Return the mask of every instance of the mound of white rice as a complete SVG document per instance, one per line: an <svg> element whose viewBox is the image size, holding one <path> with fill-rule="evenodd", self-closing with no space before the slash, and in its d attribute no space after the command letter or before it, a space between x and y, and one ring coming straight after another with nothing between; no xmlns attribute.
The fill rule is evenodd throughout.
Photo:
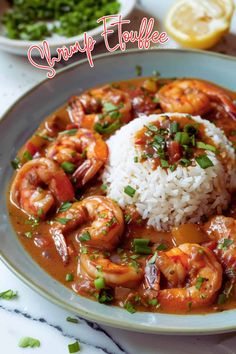
<svg viewBox="0 0 236 354"><path fill-rule="evenodd" d="M193 118L196 122L204 124L206 135L210 137L226 158L222 163L218 157L213 152L207 151L205 152L214 164L214 166L203 169L197 164L193 166L185 167L178 165L175 171L171 171L158 166L154 171L150 161L140 162L135 162L135 157L141 154L140 150L135 146L134 141L136 133L146 125L163 117L163 115L159 115L143 116L132 121L118 131L107 141L109 149L109 159L102 176L103 183L108 185L107 196L113 199L123 208L130 204L134 204L143 219L147 219L147 224L153 226L158 230L168 230L172 227L187 222L200 222L202 215L209 216L214 213L221 213L223 209L227 208L230 198L230 194L235 184L236 175L235 170L235 154L231 144L220 129L208 121L202 119L198 116ZM135 194L132 198L124 192L124 188L129 185L136 190ZM166 114L170 117L176 114Z"/></svg>

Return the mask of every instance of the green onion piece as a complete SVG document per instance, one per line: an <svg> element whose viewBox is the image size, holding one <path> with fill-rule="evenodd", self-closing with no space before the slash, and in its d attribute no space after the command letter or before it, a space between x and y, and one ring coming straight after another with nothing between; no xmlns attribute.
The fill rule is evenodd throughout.
<svg viewBox="0 0 236 354"><path fill-rule="evenodd" d="M179 123L177 122L172 122L170 125L170 132L171 134L176 133L179 131L180 127Z"/></svg>
<svg viewBox="0 0 236 354"><path fill-rule="evenodd" d="M152 124L149 124L147 127L147 129L153 132L158 132L158 127Z"/></svg>
<svg viewBox="0 0 236 354"><path fill-rule="evenodd" d="M156 96L155 95L152 99L152 102L155 103L159 103L160 101L160 99Z"/></svg>
<svg viewBox="0 0 236 354"><path fill-rule="evenodd" d="M94 280L94 284L96 289L99 290L104 289L106 285L105 284L105 279L102 277L98 277L98 278Z"/></svg>
<svg viewBox="0 0 236 354"><path fill-rule="evenodd" d="M31 154L27 149L23 154L23 159L27 161L33 160L31 159L33 158Z"/></svg>
<svg viewBox="0 0 236 354"><path fill-rule="evenodd" d="M196 148L207 150L214 152L218 151L217 150L215 146L208 144L204 144L206 143L199 141L201 142L197 142L196 146L198 147Z"/></svg>
<svg viewBox="0 0 236 354"><path fill-rule="evenodd" d="M135 67L135 71L137 76L141 76L142 74L142 67L140 65L136 65Z"/></svg>
<svg viewBox="0 0 236 354"><path fill-rule="evenodd" d="M24 348L29 347L31 348L40 347L40 341L37 339L30 337L24 337L22 338L21 338L18 344L19 347Z"/></svg>
<svg viewBox="0 0 236 354"><path fill-rule="evenodd" d="M5 300L10 300L17 297L17 292L14 292L14 291L10 289L6 291L0 293L0 298L4 299Z"/></svg>
<svg viewBox="0 0 236 354"><path fill-rule="evenodd" d="M198 131L197 125L187 124L186 126L185 124L184 131L184 132L188 133L190 135L197 135Z"/></svg>
<svg viewBox="0 0 236 354"><path fill-rule="evenodd" d="M157 306L159 304L157 299L150 299L148 302L149 305L153 306Z"/></svg>
<svg viewBox="0 0 236 354"><path fill-rule="evenodd" d="M44 214L44 210L41 208L39 208L37 212L37 214L39 217L43 215Z"/></svg>
<svg viewBox="0 0 236 354"><path fill-rule="evenodd" d="M68 161L64 161L66 162L61 163L61 166L65 172L71 174L75 171L76 167L74 164Z"/></svg>
<svg viewBox="0 0 236 354"><path fill-rule="evenodd" d="M83 242L83 241L87 241L91 240L91 236L89 232L90 231L86 231L84 232L83 232L79 238L79 240Z"/></svg>
<svg viewBox="0 0 236 354"><path fill-rule="evenodd" d="M113 119L115 120L121 118L122 116L122 114L118 111L113 111L109 113L109 116Z"/></svg>
<svg viewBox="0 0 236 354"><path fill-rule="evenodd" d="M97 122L96 124L95 122L94 129L95 131L101 134L110 134L119 129L121 125L120 120L117 120L111 124L107 125L109 126L104 126L101 124Z"/></svg>
<svg viewBox="0 0 236 354"><path fill-rule="evenodd" d="M182 165L187 166L191 165L191 160L185 158L181 158L183 159L179 159L181 160L179 161Z"/></svg>
<svg viewBox="0 0 236 354"><path fill-rule="evenodd" d="M77 133L78 129L76 128L72 128L74 129L66 130L59 132L59 134L74 135Z"/></svg>
<svg viewBox="0 0 236 354"><path fill-rule="evenodd" d="M136 312L136 310L132 303L128 301L128 302L125 303L124 307L128 312L132 314Z"/></svg>
<svg viewBox="0 0 236 354"><path fill-rule="evenodd" d="M88 251L87 247L83 246L81 246L80 250L82 254L87 254L88 252Z"/></svg>
<svg viewBox="0 0 236 354"><path fill-rule="evenodd" d="M152 253L152 251L150 247L148 247L148 245L150 241L149 239L134 239L133 244L134 248L134 252L138 254L147 254L147 255Z"/></svg>
<svg viewBox="0 0 236 354"><path fill-rule="evenodd" d="M103 107L104 111L107 113L118 110L118 106L115 105L109 102L104 102Z"/></svg>
<svg viewBox="0 0 236 354"><path fill-rule="evenodd" d="M17 156L15 159L11 161L11 165L13 169L17 170L20 166L20 160Z"/></svg>
<svg viewBox="0 0 236 354"><path fill-rule="evenodd" d="M231 239L223 239L223 242L219 243L217 248L220 249L227 250L229 246L233 244L235 242Z"/></svg>
<svg viewBox="0 0 236 354"><path fill-rule="evenodd" d="M68 222L72 219L69 218L55 218L55 221L58 222L63 225L66 225L67 223Z"/></svg>
<svg viewBox="0 0 236 354"><path fill-rule="evenodd" d="M171 172L175 171L176 167L176 164L174 164L169 167Z"/></svg>
<svg viewBox="0 0 236 354"><path fill-rule="evenodd" d="M130 222L132 218L130 214L126 214L125 217L125 222L128 223Z"/></svg>
<svg viewBox="0 0 236 354"><path fill-rule="evenodd" d="M113 298L112 291L111 289L101 289L99 293L97 298L99 303L108 303L112 302L114 297Z"/></svg>
<svg viewBox="0 0 236 354"><path fill-rule="evenodd" d="M200 290L203 283L206 279L203 277L198 277L196 281L196 283L195 288L199 290Z"/></svg>
<svg viewBox="0 0 236 354"><path fill-rule="evenodd" d="M67 273L65 279L67 282L70 282L74 280L74 275L71 273Z"/></svg>
<svg viewBox="0 0 236 354"><path fill-rule="evenodd" d="M132 187L129 185L127 185L124 189L124 191L128 196L133 197L134 197L134 196L136 192L136 190Z"/></svg>
<svg viewBox="0 0 236 354"><path fill-rule="evenodd" d="M211 161L207 155L200 155L195 158L195 159L198 164L201 168L205 169L209 167L214 166L213 162Z"/></svg>
<svg viewBox="0 0 236 354"><path fill-rule="evenodd" d="M164 168L168 168L169 166L169 164L167 160L161 159L161 167Z"/></svg>
<svg viewBox="0 0 236 354"><path fill-rule="evenodd" d="M69 316L65 319L68 321L68 322L78 324L79 322L80 321L76 318L73 318Z"/></svg>
<svg viewBox="0 0 236 354"><path fill-rule="evenodd" d="M159 247L156 248L156 250L161 251L163 251L167 249L167 246L165 244L161 244L157 246Z"/></svg>
<svg viewBox="0 0 236 354"><path fill-rule="evenodd" d="M135 156L134 158L134 162L137 163L138 163L138 156Z"/></svg>
<svg viewBox="0 0 236 354"><path fill-rule="evenodd" d="M25 237L31 239L32 237L32 232L30 231L26 232L24 234Z"/></svg>
<svg viewBox="0 0 236 354"><path fill-rule="evenodd" d="M175 139L174 140L179 142L182 145L189 145L191 141L189 134L185 132L177 132L175 136Z"/></svg>
<svg viewBox="0 0 236 354"><path fill-rule="evenodd" d="M217 305L218 303L220 305L225 303L227 299L226 295L224 293L220 293L222 294L219 294L217 301Z"/></svg>
<svg viewBox="0 0 236 354"><path fill-rule="evenodd" d="M47 141L53 142L54 140L55 142L55 138L50 137L46 135L35 134L35 136L39 137Z"/></svg>
<svg viewBox="0 0 236 354"><path fill-rule="evenodd" d="M80 351L80 345L78 341L77 341L73 343L68 345L69 354L70 353L76 353Z"/></svg>
<svg viewBox="0 0 236 354"><path fill-rule="evenodd" d="M162 144L165 140L165 138L163 136L159 135L155 135L154 137L154 141L158 143L158 144Z"/></svg>
<svg viewBox="0 0 236 354"><path fill-rule="evenodd" d="M65 202L63 203L62 203L58 211L60 212L64 212L68 210L72 205L73 204L69 202Z"/></svg>
<svg viewBox="0 0 236 354"><path fill-rule="evenodd" d="M108 187L107 184L102 184L101 187L102 190L105 191L106 191Z"/></svg>

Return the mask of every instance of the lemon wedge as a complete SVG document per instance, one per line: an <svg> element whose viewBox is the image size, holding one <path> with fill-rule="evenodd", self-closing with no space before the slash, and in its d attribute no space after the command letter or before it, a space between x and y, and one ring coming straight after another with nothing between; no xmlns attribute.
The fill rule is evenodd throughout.
<svg viewBox="0 0 236 354"><path fill-rule="evenodd" d="M206 49L211 47L217 43L224 34L228 32L231 20L234 10L234 5L233 0L177 0L170 9L166 18L165 24L167 33L183 46L202 49Z"/></svg>

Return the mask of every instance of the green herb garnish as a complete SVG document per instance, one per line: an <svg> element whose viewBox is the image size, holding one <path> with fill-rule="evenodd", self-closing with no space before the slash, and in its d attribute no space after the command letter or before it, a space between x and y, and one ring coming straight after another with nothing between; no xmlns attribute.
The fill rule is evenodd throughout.
<svg viewBox="0 0 236 354"><path fill-rule="evenodd" d="M209 144L205 144L205 143L200 141L198 142L197 142L196 146L198 147L196 148L207 150L214 152L218 151L217 150L215 146Z"/></svg>
<svg viewBox="0 0 236 354"><path fill-rule="evenodd" d="M136 192L136 190L132 187L129 185L128 185L124 188L124 192L129 196L133 198Z"/></svg>
<svg viewBox="0 0 236 354"><path fill-rule="evenodd" d="M79 240L83 242L83 241L87 241L91 240L91 236L89 232L90 231L86 231L84 232L83 232L79 238Z"/></svg>
<svg viewBox="0 0 236 354"><path fill-rule="evenodd" d="M80 351L80 345L78 341L77 341L73 343L68 345L69 354L70 353L76 353Z"/></svg>
<svg viewBox="0 0 236 354"><path fill-rule="evenodd" d="M125 303L124 307L128 312L132 314L136 312L136 310L132 303L128 301L128 302Z"/></svg>
<svg viewBox="0 0 236 354"><path fill-rule="evenodd" d="M63 203L62 203L58 211L60 212L64 212L68 210L72 205L73 204L69 202L65 202Z"/></svg>
<svg viewBox="0 0 236 354"><path fill-rule="evenodd" d="M142 74L142 67L140 65L136 65L135 67L135 71L137 76L141 76Z"/></svg>
<svg viewBox="0 0 236 354"><path fill-rule="evenodd" d="M72 163L68 161L64 161L66 162L61 163L61 166L65 172L71 174L75 171L76 167L75 164Z"/></svg>
<svg viewBox="0 0 236 354"><path fill-rule="evenodd" d="M148 247L150 240L148 239L143 239L139 238L141 239L135 239L133 240L134 252L138 254L151 254L152 252L150 247Z"/></svg>
<svg viewBox="0 0 236 354"><path fill-rule="evenodd" d="M207 155L200 155L195 158L195 159L198 164L202 169L206 169L206 168L214 166L213 162L210 159Z"/></svg>
<svg viewBox="0 0 236 354"><path fill-rule="evenodd" d="M94 285L97 290L99 290L104 289L106 285L105 283L105 279L102 277L98 277L98 278L94 280Z"/></svg>
<svg viewBox="0 0 236 354"><path fill-rule="evenodd" d="M20 160L17 156L15 159L11 161L11 165L13 169L17 170L20 166Z"/></svg>
<svg viewBox="0 0 236 354"><path fill-rule="evenodd" d="M78 324L79 322L80 321L76 318L73 318L69 316L65 319L68 321L68 322Z"/></svg>
<svg viewBox="0 0 236 354"><path fill-rule="evenodd" d="M10 289L6 291L0 293L0 298L4 299L5 300L10 300L17 297L17 292L14 292L14 291Z"/></svg>
<svg viewBox="0 0 236 354"><path fill-rule="evenodd" d="M18 342L19 347L24 348L29 347L31 348L40 347L40 341L37 339L30 337L24 337L20 339L19 344Z"/></svg>
<svg viewBox="0 0 236 354"><path fill-rule="evenodd" d="M74 275L71 273L67 273L65 278L66 282L70 282L74 280Z"/></svg>

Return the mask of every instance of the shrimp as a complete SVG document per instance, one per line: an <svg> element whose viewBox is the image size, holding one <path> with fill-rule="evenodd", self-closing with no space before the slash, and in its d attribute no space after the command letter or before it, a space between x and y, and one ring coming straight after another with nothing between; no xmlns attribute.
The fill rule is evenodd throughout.
<svg viewBox="0 0 236 354"><path fill-rule="evenodd" d="M56 161L60 164L67 162L71 163L68 167L72 168L72 177L77 187L80 187L84 185L92 178L93 178L106 161L108 157L108 149L107 145L100 135L90 130L81 128L77 130L73 129L64 133L59 134L56 140L47 147L46 154L47 157ZM65 133L69 131L69 135Z"/></svg>
<svg viewBox="0 0 236 354"><path fill-rule="evenodd" d="M74 197L74 192L72 184L62 169L54 162L46 158L36 158L24 164L17 173L11 187L10 194L11 201L18 207L20 208L27 214L34 217L39 217L43 220L51 210L63 202L72 200Z"/></svg>
<svg viewBox="0 0 236 354"><path fill-rule="evenodd" d="M202 115L206 113L211 110L211 102L215 101L220 102L223 106L226 112L236 121L236 108L226 91L210 83L208 83L202 80L190 79L180 79L163 86L159 91L157 95L160 101L161 108L166 112L174 112L185 113L193 115Z"/></svg>
<svg viewBox="0 0 236 354"><path fill-rule="evenodd" d="M69 258L68 252L64 235L71 231L76 231L79 227L80 229L76 234L76 240L80 242L84 245L104 250L111 250L115 248L119 242L124 229L124 223L123 214L118 204L106 197L100 196L94 196L83 199L79 202L73 203L71 207L66 211L57 214L55 221L51 227L50 232L54 240L57 249L64 263L67 263ZM89 221L90 225L85 227L81 230L81 226L88 223ZM64 220L62 225L59 220Z"/></svg>
<svg viewBox="0 0 236 354"><path fill-rule="evenodd" d="M78 124L79 127L94 129L96 123L103 127L105 132L106 128L114 124L118 127L118 122L127 123L131 120L132 105L128 94L108 85L101 88L96 89L92 90L88 93L83 94L80 96L76 96L72 97L69 101L69 105L68 110L70 118L72 122Z"/></svg>
<svg viewBox="0 0 236 354"><path fill-rule="evenodd" d="M104 278L106 285L111 287L118 286L126 287L131 288L135 287L142 281L144 273L142 269L137 269L129 265L125 265L114 263L110 259L106 258L100 253L95 259L91 259L91 257L87 254L81 254L80 258L80 262L79 264L81 272L85 274L90 278L95 279L100 276Z"/></svg>
<svg viewBox="0 0 236 354"><path fill-rule="evenodd" d="M165 278L167 282L166 288L159 290L157 297L161 307L170 311L175 309L177 303L179 309L198 308L204 306L209 305L213 302L222 283L222 270L221 266L217 261L213 253L208 248L193 244L186 243L181 245L166 252L159 251L156 258L155 265L157 268ZM157 282L159 281L157 277Z"/></svg>
<svg viewBox="0 0 236 354"><path fill-rule="evenodd" d="M231 280L235 282L236 278L236 220L230 217L220 216L214 216L209 222L204 225L204 229L208 236L212 242L209 246L213 251L219 261L222 265L225 273Z"/></svg>

